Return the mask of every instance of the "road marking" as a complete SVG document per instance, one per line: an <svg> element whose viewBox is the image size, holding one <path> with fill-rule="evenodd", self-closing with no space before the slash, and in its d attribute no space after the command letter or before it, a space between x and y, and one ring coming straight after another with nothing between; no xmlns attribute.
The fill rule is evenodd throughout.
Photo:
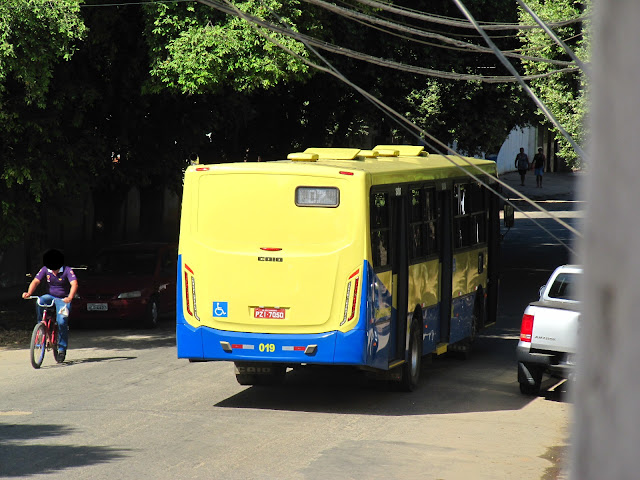
<svg viewBox="0 0 640 480"><path fill-rule="evenodd" d="M34 412L16 411L8 411L4 412L0 411L0 416L17 416L30 415Z"/></svg>

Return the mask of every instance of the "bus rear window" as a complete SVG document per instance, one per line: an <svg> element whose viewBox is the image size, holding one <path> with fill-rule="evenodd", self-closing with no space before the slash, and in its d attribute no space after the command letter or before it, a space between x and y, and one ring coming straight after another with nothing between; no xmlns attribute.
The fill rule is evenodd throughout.
<svg viewBox="0 0 640 480"><path fill-rule="evenodd" d="M334 187L297 187L295 193L295 202L297 206L306 207L337 207L339 204L339 190Z"/></svg>

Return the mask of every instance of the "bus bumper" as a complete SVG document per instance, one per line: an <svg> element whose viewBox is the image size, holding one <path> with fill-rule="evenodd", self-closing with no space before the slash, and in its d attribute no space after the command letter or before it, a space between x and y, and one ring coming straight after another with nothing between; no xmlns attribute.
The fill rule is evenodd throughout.
<svg viewBox="0 0 640 480"><path fill-rule="evenodd" d="M366 365L365 347L367 343L364 330L355 329L346 333L335 331L318 334L257 334L217 330L207 327L193 327L188 324L177 324L177 332L178 358L187 358L197 360L271 362L294 364L306 363L340 365Z"/></svg>

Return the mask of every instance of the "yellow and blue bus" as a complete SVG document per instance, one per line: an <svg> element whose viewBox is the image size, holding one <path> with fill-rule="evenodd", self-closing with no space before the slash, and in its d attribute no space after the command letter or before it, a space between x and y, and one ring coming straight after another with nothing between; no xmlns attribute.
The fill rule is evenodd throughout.
<svg viewBox="0 0 640 480"><path fill-rule="evenodd" d="M177 356L195 361L235 361L237 380L242 384L271 383L282 379L287 368L308 364L357 366L398 382L411 391L418 381L422 356L454 350L467 352L478 330L495 321L497 305L499 229L499 201L485 186L496 181L496 162L471 158L464 160L427 154L421 146L381 145L371 150L327 148L310 148L280 161L189 166L185 174L180 231L177 300Z"/></svg>

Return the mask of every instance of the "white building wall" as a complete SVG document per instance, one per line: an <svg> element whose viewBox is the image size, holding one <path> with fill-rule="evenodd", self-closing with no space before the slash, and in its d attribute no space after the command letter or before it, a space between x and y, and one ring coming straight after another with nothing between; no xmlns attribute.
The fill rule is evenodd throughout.
<svg viewBox="0 0 640 480"><path fill-rule="evenodd" d="M500 149L497 159L497 168L499 174L516 170L514 165L516 155L518 154L521 147L525 149L525 152L529 157L530 162L537 151L537 128L529 126L524 128L516 128L512 130Z"/></svg>

